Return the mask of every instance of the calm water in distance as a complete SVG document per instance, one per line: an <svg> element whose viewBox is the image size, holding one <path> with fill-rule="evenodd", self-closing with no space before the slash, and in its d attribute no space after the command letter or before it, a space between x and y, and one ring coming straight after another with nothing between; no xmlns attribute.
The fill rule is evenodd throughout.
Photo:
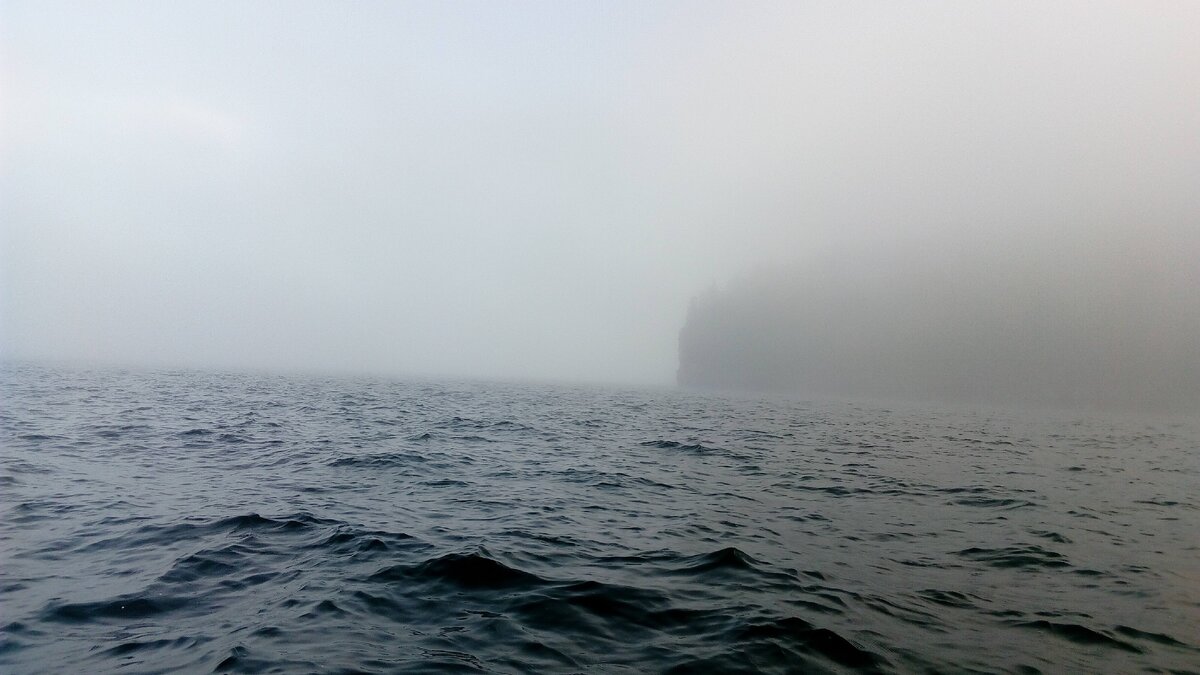
<svg viewBox="0 0 1200 675"><path fill-rule="evenodd" d="M2 672L797 672L1200 672L1200 432L1194 420L1023 413L581 387L74 369L7 364L0 371L0 664Z"/></svg>

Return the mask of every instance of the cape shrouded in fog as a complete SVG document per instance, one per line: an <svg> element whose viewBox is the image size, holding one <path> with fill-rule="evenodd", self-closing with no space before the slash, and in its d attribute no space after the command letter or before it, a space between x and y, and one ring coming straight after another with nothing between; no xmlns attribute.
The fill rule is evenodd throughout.
<svg viewBox="0 0 1200 675"><path fill-rule="evenodd" d="M1200 273L1185 252L1192 248L1154 250L1152 228L1147 228L1140 244L1125 239L1102 249L1072 248L1024 256L1012 245L947 262L931 250L894 250L876 257L834 252L806 267L764 271L694 298L680 337L680 384L724 388L784 390L812 394L897 397L1027 405L1193 411L1200 408Z"/></svg>

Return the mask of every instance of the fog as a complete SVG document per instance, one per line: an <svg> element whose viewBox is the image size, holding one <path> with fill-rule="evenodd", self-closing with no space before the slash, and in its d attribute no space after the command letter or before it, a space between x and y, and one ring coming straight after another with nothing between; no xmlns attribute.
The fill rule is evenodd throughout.
<svg viewBox="0 0 1200 675"><path fill-rule="evenodd" d="M7 1L0 6L0 343L2 357L143 365L660 383L675 382L680 334L693 299L714 287L723 304L786 328L781 341L819 317L822 336L855 336L856 364L822 380L830 389L958 396L946 378L985 392L992 381L1010 397L1043 393L1068 403L1102 389L1125 392L1113 400L1169 405L1191 400L1200 351L1200 3L519 2L341 3L268 2L69 3ZM773 328L748 319L719 329L789 364L791 346L762 346ZM1057 390L1048 363L1078 379Z"/></svg>
<svg viewBox="0 0 1200 675"><path fill-rule="evenodd" d="M680 383L691 386L792 392L804 395L945 401L1012 406L1196 413L1200 408L1200 311L1196 304L1196 273L1183 268L1154 270L1113 257L1104 272L1074 265L1069 259L1020 260L1018 274L1005 265L978 259L940 268L925 268L926 256L917 253L889 268L863 270L842 267L837 257L805 269L765 271L695 299L680 338Z"/></svg>

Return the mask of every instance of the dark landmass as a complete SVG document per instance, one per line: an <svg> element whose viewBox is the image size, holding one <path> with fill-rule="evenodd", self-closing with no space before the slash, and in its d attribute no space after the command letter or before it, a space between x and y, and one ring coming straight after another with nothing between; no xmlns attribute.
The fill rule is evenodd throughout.
<svg viewBox="0 0 1200 675"><path fill-rule="evenodd" d="M919 261L862 271L841 267L833 261L804 271L764 272L694 298L680 334L678 382L685 386L751 390L779 390L819 395L894 397L1039 406L1088 407L1195 412L1200 409L1200 306L1193 273L1182 270L1109 269L1103 274L1042 265L1015 272L1000 265L922 267Z"/></svg>

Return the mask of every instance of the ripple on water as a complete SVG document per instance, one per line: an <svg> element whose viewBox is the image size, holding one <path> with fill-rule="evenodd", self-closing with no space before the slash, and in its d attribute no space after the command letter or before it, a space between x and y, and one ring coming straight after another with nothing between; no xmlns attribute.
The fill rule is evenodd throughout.
<svg viewBox="0 0 1200 675"><path fill-rule="evenodd" d="M53 369L0 365L0 608L0 672L906 672L1190 672L1200 660L1200 641L1186 629L1195 619L1196 427L1024 414L697 394L572 387Z"/></svg>

